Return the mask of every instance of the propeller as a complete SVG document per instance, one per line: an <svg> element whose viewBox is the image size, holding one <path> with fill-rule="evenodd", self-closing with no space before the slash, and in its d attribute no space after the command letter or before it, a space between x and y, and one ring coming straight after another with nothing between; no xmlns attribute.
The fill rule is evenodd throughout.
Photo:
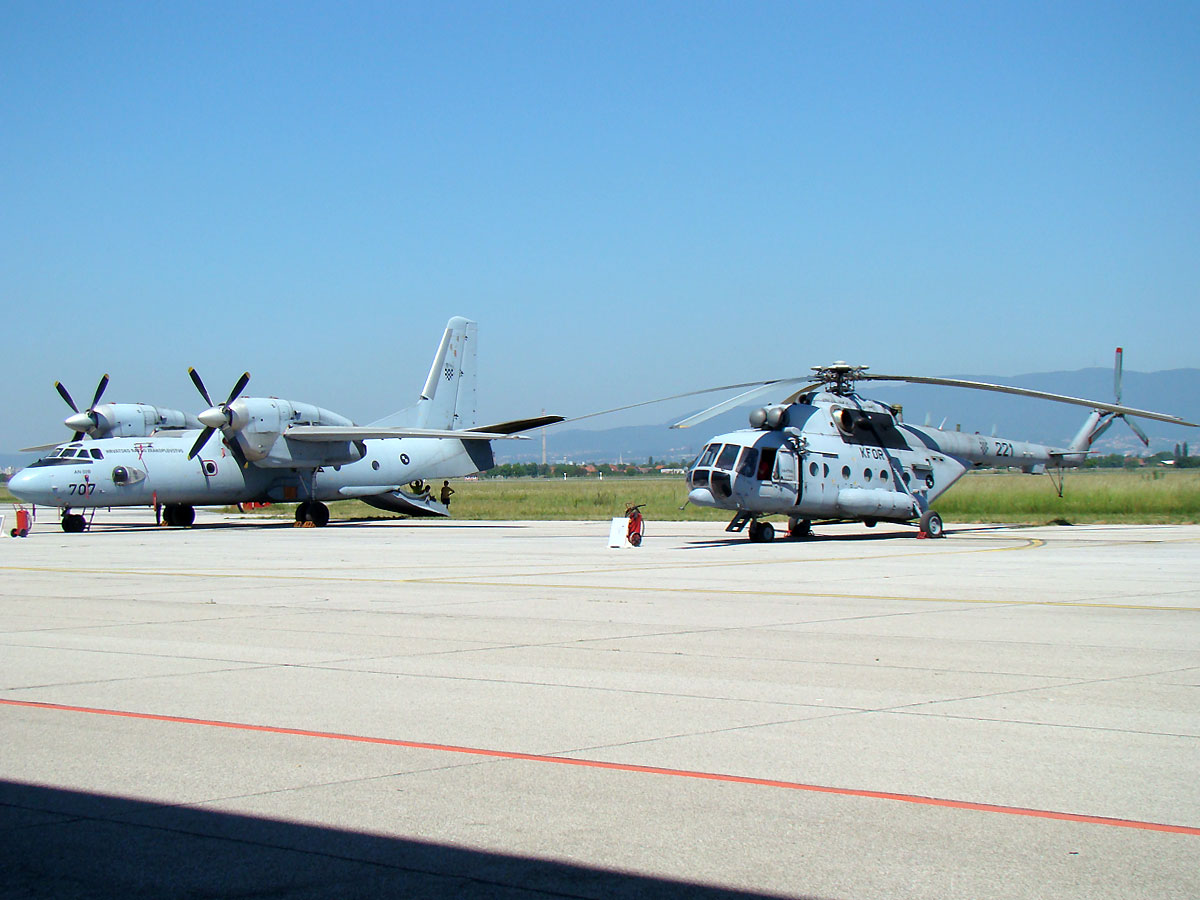
<svg viewBox="0 0 1200 900"><path fill-rule="evenodd" d="M67 389L61 382L55 381L55 387L58 393L73 411L73 415L64 420L64 424L75 432L73 440L80 441L84 434L92 434L99 426L99 417L95 409L109 382L109 374L104 374L98 384L91 402L88 408L81 412Z"/></svg>
<svg viewBox="0 0 1200 900"><path fill-rule="evenodd" d="M217 429L234 428L234 415L230 407L250 381L250 374L246 371L234 385L225 401L219 405L214 404L198 372L189 366L189 375L203 398L210 406L196 417L204 426L188 455L189 460L195 458ZM235 442L227 442L235 457L244 465L244 458Z"/></svg>

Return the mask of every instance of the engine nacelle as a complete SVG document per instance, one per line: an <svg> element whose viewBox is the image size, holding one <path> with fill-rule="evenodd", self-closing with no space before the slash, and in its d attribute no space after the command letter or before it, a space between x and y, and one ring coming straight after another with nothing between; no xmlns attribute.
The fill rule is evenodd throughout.
<svg viewBox="0 0 1200 900"><path fill-rule="evenodd" d="M346 464L362 458L364 454L363 446L356 442L316 443L291 442L280 439L289 427L297 425L313 425L353 427L352 421L336 413L310 404L275 398L241 398L229 405L229 425L247 459L268 467L285 467Z"/></svg>
<svg viewBox="0 0 1200 900"><path fill-rule="evenodd" d="M142 403L104 403L84 412L75 413L63 422L74 431L84 433L95 439L111 437L147 437L158 431L169 429L181 430L201 427L196 418L180 410L159 407Z"/></svg>

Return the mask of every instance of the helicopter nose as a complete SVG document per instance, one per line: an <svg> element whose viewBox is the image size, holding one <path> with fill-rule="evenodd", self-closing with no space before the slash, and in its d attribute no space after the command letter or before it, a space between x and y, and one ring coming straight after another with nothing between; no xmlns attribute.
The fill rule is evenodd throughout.
<svg viewBox="0 0 1200 900"><path fill-rule="evenodd" d="M688 497L689 502L698 506L716 506L715 500L711 492L705 488L695 488L689 492Z"/></svg>

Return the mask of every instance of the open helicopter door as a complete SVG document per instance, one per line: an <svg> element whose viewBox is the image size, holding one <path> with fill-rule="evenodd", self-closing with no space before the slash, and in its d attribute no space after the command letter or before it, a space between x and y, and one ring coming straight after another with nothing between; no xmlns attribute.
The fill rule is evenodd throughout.
<svg viewBox="0 0 1200 900"><path fill-rule="evenodd" d="M777 447L761 447L757 470L757 497L761 505L783 511L796 505L800 499L799 461L795 450L786 443Z"/></svg>

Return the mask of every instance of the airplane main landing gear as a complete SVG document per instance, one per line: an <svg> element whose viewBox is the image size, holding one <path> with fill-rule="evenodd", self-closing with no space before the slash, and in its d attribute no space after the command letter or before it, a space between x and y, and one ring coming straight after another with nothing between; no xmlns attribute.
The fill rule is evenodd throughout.
<svg viewBox="0 0 1200 900"><path fill-rule="evenodd" d="M328 523L330 516L329 508L322 502L309 500L301 502L296 508L295 517L295 527L324 527Z"/></svg>
<svg viewBox="0 0 1200 900"><path fill-rule="evenodd" d="M794 517L790 517L788 521L788 527L787 538L793 540L808 540L814 537L811 520Z"/></svg>
<svg viewBox="0 0 1200 900"><path fill-rule="evenodd" d="M195 520L195 508L187 504L176 504L172 503L164 506L162 510L162 520L165 525L176 527L191 527Z"/></svg>

